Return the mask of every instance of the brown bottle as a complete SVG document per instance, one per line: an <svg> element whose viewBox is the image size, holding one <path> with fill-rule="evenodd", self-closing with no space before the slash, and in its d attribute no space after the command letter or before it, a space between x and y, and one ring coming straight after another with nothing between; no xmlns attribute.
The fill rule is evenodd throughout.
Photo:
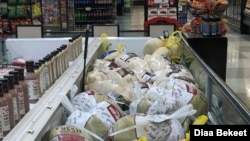
<svg viewBox="0 0 250 141"><path fill-rule="evenodd" d="M34 104L35 103L39 100L40 96L39 98L39 92L38 94L39 89L37 76L35 75L34 68L34 61L32 60L28 61L26 61L26 69L25 80L28 86L29 102L30 103Z"/></svg>
<svg viewBox="0 0 250 141"><path fill-rule="evenodd" d="M39 59L41 60L37 60L41 63L40 68L41 69L39 78L40 90L40 91L43 95L46 90L46 86L49 80L47 80L49 76L45 76L48 75L48 69L49 68L45 67L45 63L44 59Z"/></svg>
<svg viewBox="0 0 250 141"><path fill-rule="evenodd" d="M38 83L37 81L38 85L38 89L39 87L38 91L39 97L42 97L43 93L41 93L40 89L41 91L40 86L40 75L41 71L40 67L40 63L36 63L38 62L34 63L34 72L37 77Z"/></svg>
<svg viewBox="0 0 250 141"><path fill-rule="evenodd" d="M44 70L46 67L45 75L47 83L46 84L46 90L49 89L52 84L53 75L51 67L51 60L50 62L51 56L49 55L46 56L42 59L45 61L44 66Z"/></svg>
<svg viewBox="0 0 250 141"><path fill-rule="evenodd" d="M63 71L65 67L64 65L65 65L64 61L65 61L62 55L63 51L63 48L59 47L61 48L57 48L58 53L57 53L56 57L57 63L56 64L57 68L57 72L58 78L60 77L63 72Z"/></svg>
<svg viewBox="0 0 250 141"><path fill-rule="evenodd" d="M10 71L9 74L14 76L14 87L18 94L18 98L19 112L20 118L24 117L25 113L24 99L24 95L22 87L19 82L19 72L17 71Z"/></svg>
<svg viewBox="0 0 250 141"><path fill-rule="evenodd" d="M69 62L72 62L74 59L74 54L75 56L74 51L74 40L73 39L69 39L68 48L69 58Z"/></svg>
<svg viewBox="0 0 250 141"><path fill-rule="evenodd" d="M59 61L57 57L58 52L59 51L55 50L51 52L51 67L53 75L53 80L52 78L53 82L53 83L57 80L58 76L57 69L57 63L60 63L57 61Z"/></svg>
<svg viewBox="0 0 250 141"><path fill-rule="evenodd" d="M64 61L63 60L64 64L64 67L62 72L64 72L69 66L70 59L69 56L69 50L68 45L64 44L61 46L62 50L62 55L61 55Z"/></svg>
<svg viewBox="0 0 250 141"><path fill-rule="evenodd" d="M19 112L19 107L18 92L15 90L14 85L14 76L12 75L3 75L5 76L3 77L8 79L8 87L10 94L11 92L13 104L14 113L15 123L18 123L21 118Z"/></svg>
<svg viewBox="0 0 250 141"><path fill-rule="evenodd" d="M0 140L2 140L4 136L6 136L11 129L10 124L9 109L8 104L6 98L3 93L3 84L4 83L0 82L0 108L1 122L0 127L1 125L0 129L1 128L0 136Z"/></svg>
<svg viewBox="0 0 250 141"><path fill-rule="evenodd" d="M29 99L28 90L28 86L26 82L25 83L24 72L24 68L15 68L15 71L18 71L19 75L18 74L19 80L19 82L22 87L24 99L24 103L25 113L28 113L29 109L30 111Z"/></svg>
<svg viewBox="0 0 250 141"><path fill-rule="evenodd" d="M14 109L13 105L12 96L10 92L9 94L8 83L8 79L6 78L0 78L0 82L2 82L3 88L2 86L3 90L3 93L5 98L7 102L8 108L9 117L9 121L10 127L8 125L7 127L8 123L7 121L6 123L6 127L5 127L6 132L11 130L15 125L16 124L15 122L14 113ZM6 112L8 111L6 110L5 110Z"/></svg>
<svg viewBox="0 0 250 141"><path fill-rule="evenodd" d="M42 72L42 63L40 62L35 62L34 65L35 75L37 76L38 80L39 90L38 90L40 97L44 94L43 93L41 90L41 86L40 82L41 82L40 78L42 78L40 76Z"/></svg>

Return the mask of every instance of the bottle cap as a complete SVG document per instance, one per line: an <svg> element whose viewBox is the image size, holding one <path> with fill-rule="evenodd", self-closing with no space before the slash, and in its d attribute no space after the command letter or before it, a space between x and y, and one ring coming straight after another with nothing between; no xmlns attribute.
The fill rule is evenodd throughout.
<svg viewBox="0 0 250 141"><path fill-rule="evenodd" d="M17 71L10 71L9 74L14 76L14 84L18 85L19 83L19 72Z"/></svg>
<svg viewBox="0 0 250 141"><path fill-rule="evenodd" d="M14 76L12 75L3 75L5 76L3 77L8 79L8 88L10 89L14 89Z"/></svg>

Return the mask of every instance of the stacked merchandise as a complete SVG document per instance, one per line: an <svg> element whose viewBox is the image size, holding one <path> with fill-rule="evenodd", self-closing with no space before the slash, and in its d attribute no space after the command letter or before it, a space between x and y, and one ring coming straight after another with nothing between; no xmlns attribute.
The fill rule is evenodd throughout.
<svg viewBox="0 0 250 141"><path fill-rule="evenodd" d="M10 27L11 33L16 33L16 25L28 25L37 24L41 24L40 17L41 19L41 11L39 3L33 2L33 3L23 0L8 0L8 18L10 21Z"/></svg>
<svg viewBox="0 0 250 141"><path fill-rule="evenodd" d="M43 18L43 24L48 25L59 25L60 21L60 17L59 12L60 12L59 7L59 1L57 0L43 0L40 2L42 2Z"/></svg>
<svg viewBox="0 0 250 141"><path fill-rule="evenodd" d="M180 24L182 26L187 23L187 16L188 8L186 0L179 0L178 3L178 21Z"/></svg>
<svg viewBox="0 0 250 141"><path fill-rule="evenodd" d="M2 38L6 37L9 33L10 31L9 26L9 22L7 16L8 14L7 1L6 2L2 1L1 0L0 7L0 13L1 17L0 20L0 32L1 30L0 34L0 38Z"/></svg>
<svg viewBox="0 0 250 141"><path fill-rule="evenodd" d="M16 33L16 25L24 25L41 24L41 11L40 4L35 2L31 2L33 3L23 0L5 0L0 2L0 16L1 14L0 23L1 34L4 38L4 36Z"/></svg>
<svg viewBox="0 0 250 141"><path fill-rule="evenodd" d="M75 26L75 30L80 30L80 31L84 30L87 26L89 24L108 23L113 23L114 19L114 12L115 2L112 0L75 0L74 2L74 6Z"/></svg>
<svg viewBox="0 0 250 141"><path fill-rule="evenodd" d="M181 32L173 32L170 36L165 35L160 38L152 38L145 42L144 51L144 57L140 57L136 54L131 52L127 52L123 44L118 44L117 50L109 50L105 47L102 48L107 51L99 58L94 60L89 70L86 75L86 82L83 89L80 93L72 94L69 99L66 96L63 102L69 113L64 124L53 128L45 134L43 140L56 140L65 141L70 139L76 141L84 140L95 141L129 141L141 139L154 140L160 141L171 140L185 139L185 133L188 133L189 125L193 123L193 119L207 115L208 104L203 92L186 66L181 63L181 57L183 49L180 43Z"/></svg>
<svg viewBox="0 0 250 141"><path fill-rule="evenodd" d="M228 4L228 0L216 0L218 1L212 0L193 0L191 1L189 0L188 3L190 13L194 16L194 18L186 24L184 26L184 31L196 33L200 33L205 36L218 36L225 35L227 29L226 24L226 20L221 18L221 16L227 8Z"/></svg>

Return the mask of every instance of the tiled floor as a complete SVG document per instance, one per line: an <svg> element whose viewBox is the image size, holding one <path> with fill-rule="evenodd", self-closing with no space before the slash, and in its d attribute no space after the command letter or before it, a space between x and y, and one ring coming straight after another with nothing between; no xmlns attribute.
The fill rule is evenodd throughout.
<svg viewBox="0 0 250 141"><path fill-rule="evenodd" d="M244 104L249 108L250 108L250 71L249 73L250 66L250 62L249 64L250 58L250 43L249 39L250 35L241 35L237 33L230 31L225 35L228 39L228 43L227 66L226 82L237 95Z"/></svg>
<svg viewBox="0 0 250 141"><path fill-rule="evenodd" d="M227 63L226 78L226 82L230 87L237 95L239 98L243 103L245 105L250 109L250 71L249 73L250 67L250 43L249 39L250 35L241 35L229 29L227 33L226 32L226 36L228 39L228 48ZM120 30L143 30L144 16L144 11L143 7L137 6L132 8L130 13L126 13L125 12L123 16L118 16L117 18L117 22L120 26ZM139 33L135 33L132 35L128 33L125 33L121 36L143 36L143 34Z"/></svg>

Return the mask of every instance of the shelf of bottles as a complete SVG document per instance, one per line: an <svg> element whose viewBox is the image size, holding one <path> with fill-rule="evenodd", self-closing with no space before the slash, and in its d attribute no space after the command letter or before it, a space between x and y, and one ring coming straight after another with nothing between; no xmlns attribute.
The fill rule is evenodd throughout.
<svg viewBox="0 0 250 141"><path fill-rule="evenodd" d="M114 0L75 0L74 3L74 8L75 26L75 30L82 30L89 24L107 23L111 23L113 22L115 18L114 11L115 4Z"/></svg>

